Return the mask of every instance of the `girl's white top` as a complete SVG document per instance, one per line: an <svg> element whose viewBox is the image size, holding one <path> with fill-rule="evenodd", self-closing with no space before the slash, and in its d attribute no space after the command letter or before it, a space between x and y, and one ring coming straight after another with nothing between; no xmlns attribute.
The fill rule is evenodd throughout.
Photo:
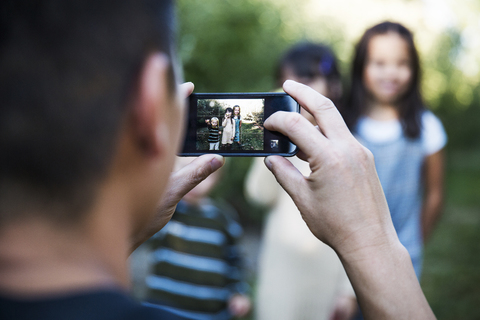
<svg viewBox="0 0 480 320"><path fill-rule="evenodd" d="M399 120L380 121L367 117L361 117L356 127L358 134L373 143L386 143L394 141L398 139L402 136L402 128ZM422 148L427 156L435 153L442 149L446 145L447 139L447 135L439 119L430 111L425 111L422 116L422 124L421 137Z"/></svg>

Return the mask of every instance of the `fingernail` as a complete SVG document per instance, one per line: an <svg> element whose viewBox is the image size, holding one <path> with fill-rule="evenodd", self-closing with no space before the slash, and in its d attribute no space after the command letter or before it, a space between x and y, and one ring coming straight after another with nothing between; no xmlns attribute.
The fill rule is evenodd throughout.
<svg viewBox="0 0 480 320"><path fill-rule="evenodd" d="M223 157L219 155L215 155L213 159L212 159L210 163L211 163L211 167L213 171L215 171L221 167L222 167L224 163L224 159Z"/></svg>
<svg viewBox="0 0 480 320"><path fill-rule="evenodd" d="M265 119L263 124L265 128L266 126L268 129L269 124L269 121L270 117L266 119Z"/></svg>
<svg viewBox="0 0 480 320"><path fill-rule="evenodd" d="M272 170L272 164L270 160L270 157L266 157L264 160L265 164L269 170Z"/></svg>
<svg viewBox="0 0 480 320"><path fill-rule="evenodd" d="M290 80L286 80L283 85L283 88L286 89L289 87L291 87L294 83L294 81Z"/></svg>

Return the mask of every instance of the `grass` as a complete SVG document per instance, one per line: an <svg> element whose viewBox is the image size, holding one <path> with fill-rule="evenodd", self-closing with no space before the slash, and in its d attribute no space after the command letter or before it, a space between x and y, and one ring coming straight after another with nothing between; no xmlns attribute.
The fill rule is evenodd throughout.
<svg viewBox="0 0 480 320"><path fill-rule="evenodd" d="M253 123L243 123L241 130L240 142L242 145L241 150L263 150L264 147L263 142L263 128L258 126ZM208 138L209 134L208 128L204 127L197 130L197 142L196 144L197 150L209 150ZM220 137L220 144L221 142L221 135ZM237 149L239 147L234 147Z"/></svg>
<svg viewBox="0 0 480 320"><path fill-rule="evenodd" d="M432 237L425 248L425 254L424 269L421 284L427 298L438 319L480 319L480 310L479 306L480 296L480 151L457 152L449 154L446 181L446 205L442 218L439 222Z"/></svg>

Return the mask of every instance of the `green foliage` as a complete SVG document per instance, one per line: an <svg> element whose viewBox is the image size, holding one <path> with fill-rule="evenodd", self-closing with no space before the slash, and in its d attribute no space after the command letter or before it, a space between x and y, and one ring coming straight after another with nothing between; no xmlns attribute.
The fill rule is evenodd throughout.
<svg viewBox="0 0 480 320"><path fill-rule="evenodd" d="M461 152L457 151L448 156L449 167L447 174L447 192L446 205L443 216L438 224L432 237L425 248L425 256L424 267L421 284L427 298L438 319L480 319L480 310L477 305L480 300L480 291L478 287L480 280L480 254L480 214L480 187L480 169L477 164L480 160L480 152Z"/></svg>
<svg viewBox="0 0 480 320"><path fill-rule="evenodd" d="M274 87L272 70L280 54L287 47L287 42L281 35L279 31L282 27L280 13L267 3L258 1L252 1L180 0L178 4L180 27L179 47L181 56L185 69L185 78L196 83L196 92L250 92L269 91Z"/></svg>
<svg viewBox="0 0 480 320"><path fill-rule="evenodd" d="M449 150L458 150L472 148L480 148L480 84L476 83L471 84L458 68L452 63L457 60L461 46L461 38L458 32L452 29L438 38L432 55L428 57L424 57L422 67L425 73L423 91L425 94L426 102L440 118L447 132L449 140Z"/></svg>
<svg viewBox="0 0 480 320"><path fill-rule="evenodd" d="M263 150L263 127L259 127L253 123L243 123L241 130L240 139L241 147L233 143L232 150ZM208 150L209 146L208 139L209 133L208 129L205 127L197 129L197 142L196 144L197 150ZM221 142L221 136L220 138L220 144Z"/></svg>
<svg viewBox="0 0 480 320"><path fill-rule="evenodd" d="M196 83L196 92L250 92L269 91L275 88L274 71L278 59L285 49L294 43L306 39L327 43L331 45L339 58L345 79L347 80L353 46L353 41L347 37L349 24L354 25L354 21L343 21L341 17L321 16L321 19L314 19L315 13L309 11L309 5L320 9L320 4L315 6L307 1L292 2L286 1L252 0L228 0L224 1L206 0L179 0L178 5L178 13L180 25L179 44L179 51L185 70L185 78ZM462 30L457 27L438 35L432 34L432 44L428 51L422 53L423 83L423 91L426 102L443 121L448 133L451 149L480 148L480 126L476 125L480 118L480 87L474 78L467 78L457 65L464 54ZM414 30L422 35L423 30Z"/></svg>
<svg viewBox="0 0 480 320"><path fill-rule="evenodd" d="M263 142L263 128L256 123L243 123L241 128L240 141L243 150L263 150L264 147ZM263 124L263 119L262 122Z"/></svg>
<svg viewBox="0 0 480 320"><path fill-rule="evenodd" d="M211 117L217 117L221 123L225 111L223 105L216 100L204 99L199 99L197 102L197 114L199 115L198 120L204 122L201 118L202 116L206 119L211 119Z"/></svg>
<svg viewBox="0 0 480 320"><path fill-rule="evenodd" d="M473 96L471 104L467 106L461 105L456 98L456 93L449 90L441 95L441 104L434 111L440 118L446 130L449 139L448 146L448 150L458 150L475 149L480 150L480 85L477 85L474 89L475 94Z"/></svg>

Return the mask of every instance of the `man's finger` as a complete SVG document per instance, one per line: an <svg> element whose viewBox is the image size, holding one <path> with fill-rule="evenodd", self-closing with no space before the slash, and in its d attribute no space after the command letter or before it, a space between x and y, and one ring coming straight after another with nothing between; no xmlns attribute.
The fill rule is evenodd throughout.
<svg viewBox="0 0 480 320"><path fill-rule="evenodd" d="M309 158L313 157L314 158L320 154L327 148L329 143L325 136L304 117L298 113L280 111L271 115L264 123L265 128L272 131L278 131L286 136L306 154ZM316 147L311 148L315 143Z"/></svg>
<svg viewBox="0 0 480 320"><path fill-rule="evenodd" d="M181 169L171 174L166 192L161 200L157 209L157 213L147 227L132 238L132 244L131 249L132 251L166 225L170 219L174 212L177 204L187 193L212 173L221 167L224 163L223 157L216 155L204 155L196 159Z"/></svg>
<svg viewBox="0 0 480 320"><path fill-rule="evenodd" d="M186 194L202 181L215 171L224 165L224 158L219 155L211 154L209 155L204 155L197 158L186 166L175 172L171 175L167 192L164 198L164 201L178 202Z"/></svg>
<svg viewBox="0 0 480 320"><path fill-rule="evenodd" d="M186 98L191 95L194 89L194 84L191 82L187 82L185 83L184 83L179 86L180 88L180 93L182 98Z"/></svg>
<svg viewBox="0 0 480 320"><path fill-rule="evenodd" d="M337 137L341 138L351 134L350 133L342 117L336 107L329 99L307 86L288 79L283 85L284 91L291 96L304 108L311 114L313 115L320 129L327 138Z"/></svg>

